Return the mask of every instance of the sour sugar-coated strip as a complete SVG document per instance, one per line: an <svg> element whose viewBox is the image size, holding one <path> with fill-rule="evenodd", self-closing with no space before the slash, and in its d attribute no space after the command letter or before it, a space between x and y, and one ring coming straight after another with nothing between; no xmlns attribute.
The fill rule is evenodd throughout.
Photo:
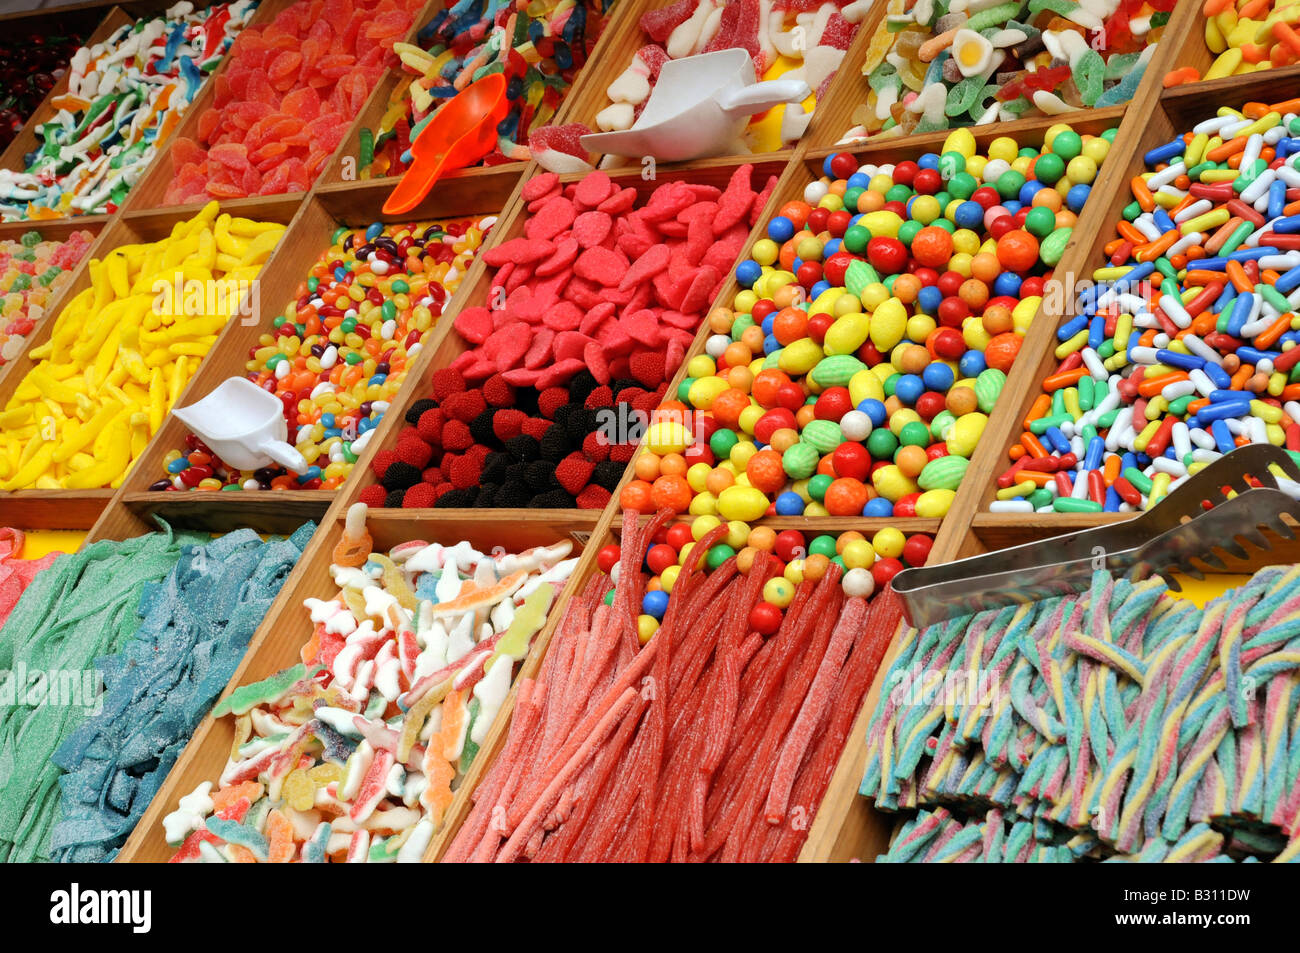
<svg viewBox="0 0 1300 953"><path fill-rule="evenodd" d="M784 817L797 770L810 741L816 722L821 719L839 670L846 660L858 627L865 622L867 605L864 599L849 599L842 609L832 634L829 646L818 667L811 686L785 741L773 772L764 815L769 824L779 824Z"/></svg>

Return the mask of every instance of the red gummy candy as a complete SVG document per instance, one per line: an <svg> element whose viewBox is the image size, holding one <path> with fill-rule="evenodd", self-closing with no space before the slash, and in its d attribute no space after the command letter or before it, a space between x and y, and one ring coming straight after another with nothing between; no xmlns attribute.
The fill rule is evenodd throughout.
<svg viewBox="0 0 1300 953"><path fill-rule="evenodd" d="M640 24L641 30L658 43L665 43L674 29L692 16L697 6L696 0L677 0L679 1L663 8L648 11L641 16Z"/></svg>

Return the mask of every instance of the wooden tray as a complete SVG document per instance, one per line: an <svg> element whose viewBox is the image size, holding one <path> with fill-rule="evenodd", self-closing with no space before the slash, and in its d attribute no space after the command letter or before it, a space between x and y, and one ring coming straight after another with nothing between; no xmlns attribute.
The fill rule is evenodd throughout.
<svg viewBox="0 0 1300 953"><path fill-rule="evenodd" d="M303 598L327 596L336 591L329 573L332 551L342 535L345 510L340 505L329 513L278 595L229 684L228 690L266 677L300 661L299 650L311 635L312 625L302 606ZM514 552L536 545L548 545L570 537L576 526L563 515L541 520L531 513L522 521L520 512L503 511L495 518L442 518L428 514L414 519L407 511L371 511L368 525L377 552L413 538L450 543L466 540L482 550L501 545ZM162 818L176 807L177 800L203 781L218 777L228 758L233 737L233 719L205 717L118 857L118 862L161 862L175 852L163 839ZM587 547L577 570L558 596L543 630L537 635L520 671L525 674L535 672L543 649L577 580L584 578L583 567L594 565L595 548ZM481 772L498 737L504 737L505 705L470 770L472 778ZM456 793L448 817L463 817L468 807L468 794L473 788L467 777ZM512 704L514 688L506 705Z"/></svg>

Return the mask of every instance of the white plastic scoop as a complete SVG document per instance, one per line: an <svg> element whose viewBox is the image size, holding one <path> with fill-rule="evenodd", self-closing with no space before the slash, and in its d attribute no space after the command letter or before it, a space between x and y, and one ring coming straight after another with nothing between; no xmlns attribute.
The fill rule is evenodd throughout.
<svg viewBox="0 0 1300 953"><path fill-rule="evenodd" d="M744 129L749 116L784 103L799 102L811 95L810 87L803 80L785 79L757 82L754 66L747 50L737 48L666 61L641 114L630 129L583 135L579 144L591 152L633 157L650 156L663 161L680 161L729 153Z"/></svg>
<svg viewBox="0 0 1300 953"><path fill-rule="evenodd" d="M231 377L198 402L184 408L174 408L172 412L227 464L241 470L256 470L277 463L296 473L304 473L310 465L288 441L288 428L283 405L278 398L243 377Z"/></svg>

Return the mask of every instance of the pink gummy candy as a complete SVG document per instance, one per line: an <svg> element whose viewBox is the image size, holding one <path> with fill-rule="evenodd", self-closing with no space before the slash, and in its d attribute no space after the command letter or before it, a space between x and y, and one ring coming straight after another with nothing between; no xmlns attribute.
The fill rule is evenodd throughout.
<svg viewBox="0 0 1300 953"><path fill-rule="evenodd" d="M568 123L570 124L544 126L533 131L529 137L529 149L535 151L556 150L585 161L589 161L589 154L580 144L580 137L591 133L591 129L584 123Z"/></svg>
<svg viewBox="0 0 1300 953"><path fill-rule="evenodd" d="M846 20L837 10L831 15L821 36L818 45L831 47L847 51L857 30L858 26Z"/></svg>
<svg viewBox="0 0 1300 953"><path fill-rule="evenodd" d="M679 1L663 8L648 11L641 16L640 24L641 30L658 43L666 42L673 30L692 16L697 6L696 0L677 0Z"/></svg>
<svg viewBox="0 0 1300 953"><path fill-rule="evenodd" d="M742 48L749 52L759 74L763 72L760 49L758 38L760 13L758 0L733 0L722 12L718 31L705 48L705 53L735 48Z"/></svg>

